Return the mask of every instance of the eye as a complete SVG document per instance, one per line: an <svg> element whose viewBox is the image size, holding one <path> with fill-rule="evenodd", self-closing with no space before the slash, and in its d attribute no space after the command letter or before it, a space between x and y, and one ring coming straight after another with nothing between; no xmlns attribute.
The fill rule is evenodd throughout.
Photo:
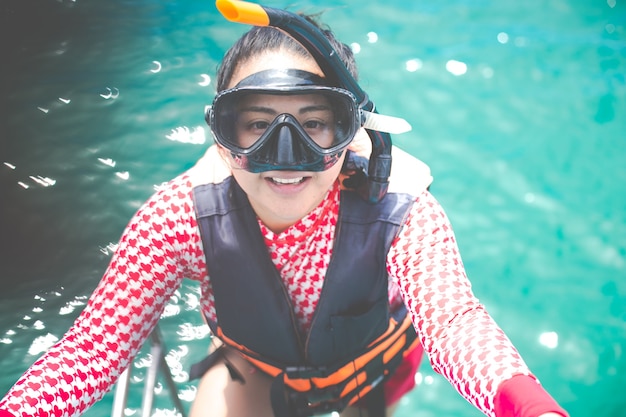
<svg viewBox="0 0 626 417"><path fill-rule="evenodd" d="M254 121L248 124L250 130L260 130L264 131L269 127L269 123L266 121Z"/></svg>
<svg viewBox="0 0 626 417"><path fill-rule="evenodd" d="M326 127L326 123L319 120L308 120L310 121L305 122L303 126L305 129L310 130L320 130Z"/></svg>

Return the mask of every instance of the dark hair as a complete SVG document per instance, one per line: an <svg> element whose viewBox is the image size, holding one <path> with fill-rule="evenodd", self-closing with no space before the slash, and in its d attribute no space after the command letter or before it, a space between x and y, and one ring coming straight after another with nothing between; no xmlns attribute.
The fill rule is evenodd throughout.
<svg viewBox="0 0 626 417"><path fill-rule="evenodd" d="M240 38L226 53L217 71L217 92L226 89L236 68L240 65L267 51L274 51L282 49L295 53L303 57L312 58L308 51L299 43L282 31L272 27L253 27ZM321 29L353 77L357 80L358 76L354 54L349 46L337 40L330 29L321 27L312 15L301 15L306 19Z"/></svg>

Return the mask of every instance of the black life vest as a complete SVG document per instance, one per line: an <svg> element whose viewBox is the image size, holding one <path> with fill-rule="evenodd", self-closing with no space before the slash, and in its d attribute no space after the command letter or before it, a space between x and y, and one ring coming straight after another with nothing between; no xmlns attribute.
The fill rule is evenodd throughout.
<svg viewBox="0 0 626 417"><path fill-rule="evenodd" d="M195 206L215 300L217 322L209 322L212 332L227 345L236 348L252 363L275 378L272 390L272 404L276 415L305 416L341 410L364 396L394 370L402 359L418 342L414 328L404 308L391 312L388 299L388 275L386 269L386 255L413 202L413 197L407 194L390 193L376 205L368 204L352 191L342 191L332 255L310 329L306 335L300 335L291 303L284 284L269 255L254 212L245 194L231 176L220 183L194 187Z"/></svg>

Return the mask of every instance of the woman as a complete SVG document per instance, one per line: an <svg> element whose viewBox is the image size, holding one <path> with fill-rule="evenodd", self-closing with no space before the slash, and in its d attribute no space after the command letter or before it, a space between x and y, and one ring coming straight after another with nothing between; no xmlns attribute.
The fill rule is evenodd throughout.
<svg viewBox="0 0 626 417"><path fill-rule="evenodd" d="M259 26L246 33L227 53L218 73L218 95L206 116L217 142L195 167L171 181L142 206L128 226L101 282L70 331L26 372L0 403L0 416L45 415L78 415L104 395L128 365L157 322L168 299L184 278L199 280L202 290L202 313L215 334L212 354L199 373L201 378L192 416L293 416L340 410L342 416L391 415L398 400L413 388L416 369L425 350L435 370L446 376L462 395L487 415L542 417L567 415L536 381L512 345L471 292L448 219L428 189L430 174L418 161L394 148L394 164L387 196L376 204L368 204L352 191L362 180L364 134L358 105L347 91L328 84L326 74L304 48L280 30ZM324 31L347 67L356 76L351 50Z"/></svg>

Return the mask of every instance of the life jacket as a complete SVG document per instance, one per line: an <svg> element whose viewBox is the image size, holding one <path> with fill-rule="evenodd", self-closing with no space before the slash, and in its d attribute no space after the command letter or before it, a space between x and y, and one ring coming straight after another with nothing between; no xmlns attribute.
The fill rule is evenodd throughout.
<svg viewBox="0 0 626 417"><path fill-rule="evenodd" d="M342 410L362 398L389 376L402 360L419 342L409 317L404 307L390 312L386 255L414 200L410 194L388 193L382 201L374 205L366 203L354 192L341 190L339 216L333 246L333 252L310 328L306 335L301 335L286 288L270 257L253 210L246 195L231 176L219 183L199 185L193 191L198 225L200 229L214 297L217 322L208 321L213 333L225 344L237 350L251 363L274 378L271 391L273 408L276 416L308 416Z"/></svg>

